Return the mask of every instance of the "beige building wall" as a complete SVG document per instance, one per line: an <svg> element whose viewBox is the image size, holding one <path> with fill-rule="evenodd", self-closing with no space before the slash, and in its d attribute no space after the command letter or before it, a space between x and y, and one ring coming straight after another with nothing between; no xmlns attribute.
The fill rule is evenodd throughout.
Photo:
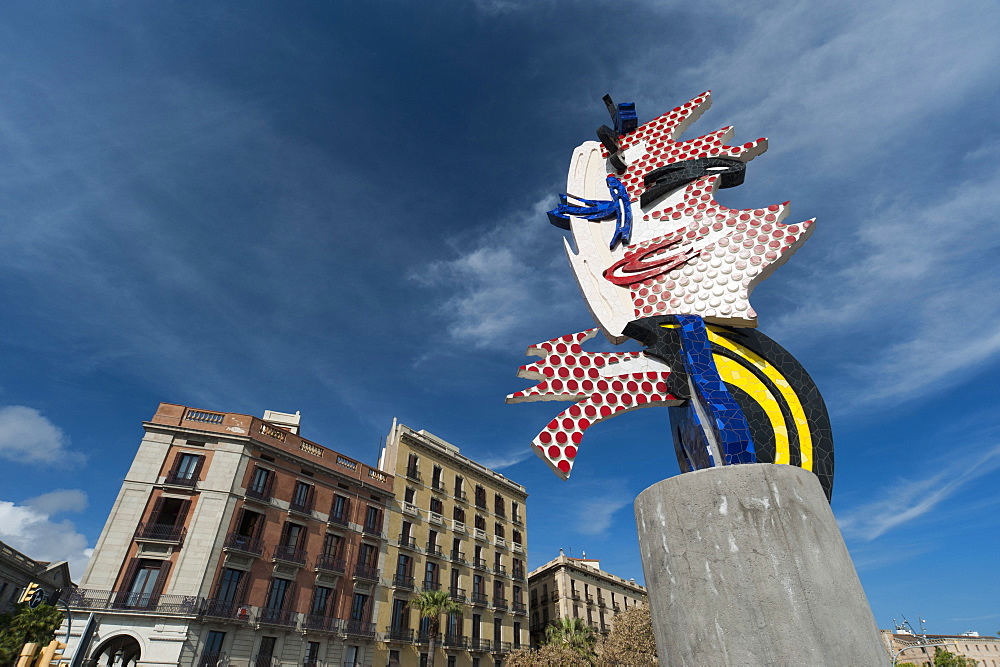
<svg viewBox="0 0 1000 667"><path fill-rule="evenodd" d="M627 580L602 570L598 559L572 558L561 554L557 557L529 573L529 603L531 616L530 627L532 644L536 646L543 640L545 626L561 618L580 618L597 632L608 633L613 626L615 615L629 608L647 603L646 589L632 580Z"/></svg>
<svg viewBox="0 0 1000 667"><path fill-rule="evenodd" d="M463 606L462 614L453 620L442 617L435 665L464 667L501 665L507 652L528 644L526 492L524 487L460 454L459 448L427 432L394 423L379 467L394 477L394 502L388 515L388 541L377 627L382 639L375 665L418 666L429 645L418 613L407 609L406 601L423 590L442 589Z"/></svg>
<svg viewBox="0 0 1000 667"><path fill-rule="evenodd" d="M936 646L944 650L975 660L977 665L983 667L1000 667L1000 637L967 635L928 635L894 634L888 630L881 630L882 637L890 656L899 654L896 659L897 664L907 662L918 665L933 665ZM922 644L932 644L932 646L919 646Z"/></svg>

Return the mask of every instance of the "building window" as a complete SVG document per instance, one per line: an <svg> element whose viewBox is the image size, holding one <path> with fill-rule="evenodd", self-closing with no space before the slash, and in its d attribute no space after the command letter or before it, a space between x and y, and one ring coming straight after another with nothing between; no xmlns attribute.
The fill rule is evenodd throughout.
<svg viewBox="0 0 1000 667"><path fill-rule="evenodd" d="M271 496L271 490L274 480L274 475L272 471L261 467L255 467L250 484L247 488L247 495L262 500L270 500Z"/></svg>
<svg viewBox="0 0 1000 667"><path fill-rule="evenodd" d="M292 549L301 549L305 540L306 534L305 527L299 524L291 522L286 522L284 526L281 538L280 546Z"/></svg>
<svg viewBox="0 0 1000 667"><path fill-rule="evenodd" d="M515 649L520 647L521 641L521 623L516 620L513 624L513 645Z"/></svg>
<svg viewBox="0 0 1000 667"><path fill-rule="evenodd" d="M241 591L240 585L243 581L245 573L243 571L226 568L223 571L217 587L215 598L218 602L226 604L237 602Z"/></svg>
<svg viewBox="0 0 1000 667"><path fill-rule="evenodd" d="M419 479L418 463L419 459L417 455L411 453L408 457L406 476L415 480Z"/></svg>
<svg viewBox="0 0 1000 667"><path fill-rule="evenodd" d="M520 531L514 530L512 533L512 541L518 545L522 545L522 535Z"/></svg>
<svg viewBox="0 0 1000 667"><path fill-rule="evenodd" d="M194 486L199 479L200 471L204 462L205 456L182 452L177 455L173 468L168 474L166 482L169 483L187 486Z"/></svg>
<svg viewBox="0 0 1000 667"><path fill-rule="evenodd" d="M358 563L368 567L374 567L377 565L378 549L373 545L366 543L362 543L359 553Z"/></svg>
<svg viewBox="0 0 1000 667"><path fill-rule="evenodd" d="M316 667L319 663L319 658L320 642L309 641L304 662L304 667Z"/></svg>
<svg viewBox="0 0 1000 667"><path fill-rule="evenodd" d="M494 620L494 640L495 644L499 645L502 640L502 629L503 617L496 617Z"/></svg>
<svg viewBox="0 0 1000 667"><path fill-rule="evenodd" d="M286 603L291 601L295 584L288 580L275 578L272 579L265 603L265 608L269 610L284 610Z"/></svg>
<svg viewBox="0 0 1000 667"><path fill-rule="evenodd" d="M351 620L356 621L364 621L365 617L368 600L368 596L361 593L355 593L354 595L351 612Z"/></svg>
<svg viewBox="0 0 1000 667"><path fill-rule="evenodd" d="M465 522L465 512L461 507L455 506L453 513L454 520L464 524Z"/></svg>
<svg viewBox="0 0 1000 667"><path fill-rule="evenodd" d="M170 561L165 561L145 559L133 559L125 576L127 594L119 596L118 603L125 607L138 608L154 607L157 603L171 565Z"/></svg>
<svg viewBox="0 0 1000 667"><path fill-rule="evenodd" d="M438 498L432 497L430 501L430 511L439 514L443 514L443 505L442 501Z"/></svg>
<svg viewBox="0 0 1000 667"><path fill-rule="evenodd" d="M324 541L322 554L330 558L340 558L342 551L343 541L341 536L333 533L327 533L324 538Z"/></svg>
<svg viewBox="0 0 1000 667"><path fill-rule="evenodd" d="M266 636L261 638L261 640L256 658L255 664L266 665L270 665L272 659L277 637L270 637Z"/></svg>
<svg viewBox="0 0 1000 667"><path fill-rule="evenodd" d="M486 521L484 517L480 515L477 515L475 521L475 528L486 531Z"/></svg>
<svg viewBox="0 0 1000 667"><path fill-rule="evenodd" d="M495 522L495 535L503 540L504 536L504 527L500 522Z"/></svg>
<svg viewBox="0 0 1000 667"><path fill-rule="evenodd" d="M456 662L457 658L453 655L448 655L447 667L456 667Z"/></svg>
<svg viewBox="0 0 1000 667"><path fill-rule="evenodd" d="M317 586L314 591L312 603L310 609L311 614L324 617L331 615L332 609L331 600L332 602L334 594L332 588L321 586Z"/></svg>
<svg viewBox="0 0 1000 667"><path fill-rule="evenodd" d="M428 561L426 564L425 571L424 588L430 590L437 590L439 587L439 568L436 563Z"/></svg>
<svg viewBox="0 0 1000 667"><path fill-rule="evenodd" d="M312 508L314 486L297 480L290 505L290 509L305 512L311 512Z"/></svg>
<svg viewBox="0 0 1000 667"><path fill-rule="evenodd" d="M501 517L505 517L506 513L505 504L505 500L499 493L495 493L495 506L494 508L495 514Z"/></svg>
<svg viewBox="0 0 1000 667"><path fill-rule="evenodd" d="M400 667L400 650L389 650L389 667Z"/></svg>
<svg viewBox="0 0 1000 667"><path fill-rule="evenodd" d="M444 486L441 480L442 472L443 470L441 466L435 465L434 464L432 472L432 485L434 488L443 490Z"/></svg>
<svg viewBox="0 0 1000 667"><path fill-rule="evenodd" d="M415 496L415 488L407 486L405 490L404 495L404 501L413 505Z"/></svg>
<svg viewBox="0 0 1000 667"><path fill-rule="evenodd" d="M377 533L381 531L381 511L378 507L369 506L367 507L364 530Z"/></svg>
<svg viewBox="0 0 1000 667"><path fill-rule="evenodd" d="M396 598L393 601L391 621L391 626L396 629L408 629L409 625L409 608L405 599Z"/></svg>
<svg viewBox="0 0 1000 667"><path fill-rule="evenodd" d="M455 497L460 499L464 498L464 480L462 476L456 474L454 482L454 493Z"/></svg>
<svg viewBox="0 0 1000 667"><path fill-rule="evenodd" d="M519 503L511 501L511 508L512 520L516 522L520 522L521 520L519 509Z"/></svg>
<svg viewBox="0 0 1000 667"><path fill-rule="evenodd" d="M345 526L349 519L349 499L341 495L335 495L331 507L330 520Z"/></svg>
<svg viewBox="0 0 1000 667"><path fill-rule="evenodd" d="M475 503L478 508L486 509L486 491L484 487L480 485L477 485L475 491Z"/></svg>
<svg viewBox="0 0 1000 667"><path fill-rule="evenodd" d="M209 631L202 654L200 665L205 667L217 665L222 656L222 647L225 637L226 632L214 631Z"/></svg>

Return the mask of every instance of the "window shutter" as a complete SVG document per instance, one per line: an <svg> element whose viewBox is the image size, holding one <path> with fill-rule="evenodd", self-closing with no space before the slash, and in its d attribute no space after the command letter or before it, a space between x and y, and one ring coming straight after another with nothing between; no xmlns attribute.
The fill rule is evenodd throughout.
<svg viewBox="0 0 1000 667"><path fill-rule="evenodd" d="M274 470L268 471L265 493L268 496L270 496L274 485L276 474Z"/></svg>
<svg viewBox="0 0 1000 667"><path fill-rule="evenodd" d="M242 575L238 584L234 600L235 604L240 605L244 603L249 589L249 584L252 578L251 572L244 572Z"/></svg>
<svg viewBox="0 0 1000 667"><path fill-rule="evenodd" d="M174 459L174 462L171 469L167 473L175 472L179 471L181 462L184 452L177 452Z"/></svg>
<svg viewBox="0 0 1000 667"><path fill-rule="evenodd" d="M184 500L181 504L176 520L175 527L179 528L184 526L189 509L191 504L191 500Z"/></svg>
<svg viewBox="0 0 1000 667"><path fill-rule="evenodd" d="M300 550L305 550L305 546L308 530L308 526L303 526L299 533L297 543L295 547Z"/></svg>
<svg viewBox="0 0 1000 667"><path fill-rule="evenodd" d="M295 611L295 606L297 594L297 583L293 581L288 584L283 601L282 610L287 611Z"/></svg>
<svg viewBox="0 0 1000 667"><path fill-rule="evenodd" d="M165 585L172 563L169 561L162 561L157 579L150 597L150 605L156 605L159 597Z"/></svg>
<svg viewBox="0 0 1000 667"><path fill-rule="evenodd" d="M306 499L306 506L311 510L313 507L314 494L315 490L315 486L309 484Z"/></svg>
<svg viewBox="0 0 1000 667"><path fill-rule="evenodd" d="M123 591L127 592L131 585L134 579L139 566L139 559L135 558L132 558L126 567L123 575L120 579L116 588L119 591Z"/></svg>
<svg viewBox="0 0 1000 667"><path fill-rule="evenodd" d="M243 522L244 516L246 511L244 507L241 507L237 513L235 521L232 527L232 533L236 534L240 528Z"/></svg>
<svg viewBox="0 0 1000 667"><path fill-rule="evenodd" d="M252 537L256 539L260 538L263 531L264 526L266 522L266 514L262 514L258 513L259 518L255 522L253 533Z"/></svg>
<svg viewBox="0 0 1000 667"><path fill-rule="evenodd" d="M200 474L205 461L206 456L198 456L196 464L192 476L192 481L200 481Z"/></svg>
<svg viewBox="0 0 1000 667"><path fill-rule="evenodd" d="M155 501L151 512L146 523L159 524L159 517L161 513L162 507L165 501L164 497L160 496Z"/></svg>

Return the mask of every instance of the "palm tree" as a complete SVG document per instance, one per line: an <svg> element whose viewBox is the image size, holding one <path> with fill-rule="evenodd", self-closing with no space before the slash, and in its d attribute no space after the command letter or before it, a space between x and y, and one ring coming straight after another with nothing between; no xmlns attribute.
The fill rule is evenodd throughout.
<svg viewBox="0 0 1000 667"><path fill-rule="evenodd" d="M545 628L546 643L565 646L575 651L584 657L588 657L592 654L596 639L592 628L580 618L560 618Z"/></svg>
<svg viewBox="0 0 1000 667"><path fill-rule="evenodd" d="M429 648L428 667L433 667L436 648L436 641L439 630L441 614L459 613L463 607L450 598L446 591L425 590L409 601L409 606L419 611L420 615L429 619Z"/></svg>

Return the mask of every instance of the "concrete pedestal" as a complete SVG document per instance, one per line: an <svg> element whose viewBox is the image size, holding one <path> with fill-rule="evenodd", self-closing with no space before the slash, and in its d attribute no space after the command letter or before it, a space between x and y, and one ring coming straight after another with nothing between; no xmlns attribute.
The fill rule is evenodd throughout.
<svg viewBox="0 0 1000 667"><path fill-rule="evenodd" d="M844 541L817 478L810 472L789 465L753 464L723 467L688 473L657 483L641 493L635 503L640 546L660 665L886 665L890 662Z"/></svg>

